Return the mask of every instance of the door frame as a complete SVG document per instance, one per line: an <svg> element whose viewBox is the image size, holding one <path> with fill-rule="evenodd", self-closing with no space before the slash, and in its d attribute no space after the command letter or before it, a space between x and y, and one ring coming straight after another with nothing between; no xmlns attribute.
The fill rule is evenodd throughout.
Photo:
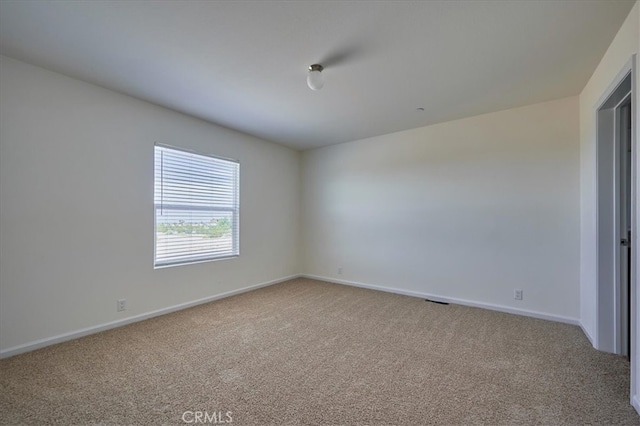
<svg viewBox="0 0 640 426"><path fill-rule="evenodd" d="M631 220L632 240L630 305L631 331L629 346L631 353L631 404L640 412L640 368L638 317L638 267L640 263L638 234L637 230L639 209L637 205L639 184L637 145L637 125L639 114L636 101L636 55L634 54L621 70L595 106L596 128L596 266L596 285L594 345L599 350L621 354L622 350L622 332L620 262L619 219L620 187L618 166L619 144L618 108L626 98L630 95L632 112L631 135L632 150L631 157Z"/></svg>

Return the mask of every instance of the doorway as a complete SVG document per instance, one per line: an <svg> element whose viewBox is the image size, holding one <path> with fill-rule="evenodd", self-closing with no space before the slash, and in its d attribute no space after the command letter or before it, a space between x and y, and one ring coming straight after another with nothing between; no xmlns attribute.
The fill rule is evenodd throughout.
<svg viewBox="0 0 640 426"><path fill-rule="evenodd" d="M595 345L597 349L627 356L632 352L632 331L631 320L633 313L631 298L635 273L635 262L631 254L636 251L633 243L635 239L635 160L636 156L633 133L635 108L632 95L633 77L633 68L631 64L616 80L596 110L597 118L596 168L597 184L597 250L597 307L596 316L597 320Z"/></svg>
<svg viewBox="0 0 640 426"><path fill-rule="evenodd" d="M617 227L620 243L618 262L618 321L617 353L624 355L630 360L631 326L630 322L631 302L631 273L632 253L634 249L632 242L632 175L633 171L632 158L633 154L632 135L632 115L631 94L629 93L615 109L616 131L615 139L616 151L617 180L616 185L619 191L617 203L614 207L617 211L618 226Z"/></svg>
<svg viewBox="0 0 640 426"><path fill-rule="evenodd" d="M632 70L628 69L617 81L597 110L597 162L596 166L597 184L597 314L596 345L598 349L622 355L628 355L630 346L629 321L631 311L629 303L630 296L629 285L635 267L629 256L632 246L634 226L632 212L634 202L633 175L635 171L633 165L634 152L633 133L628 127L633 126L632 113Z"/></svg>

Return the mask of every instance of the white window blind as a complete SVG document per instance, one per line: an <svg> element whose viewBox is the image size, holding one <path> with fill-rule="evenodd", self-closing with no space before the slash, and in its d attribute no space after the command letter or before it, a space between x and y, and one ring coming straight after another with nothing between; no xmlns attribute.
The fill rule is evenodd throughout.
<svg viewBox="0 0 640 426"><path fill-rule="evenodd" d="M154 185L155 223L155 256L154 263L156 267L196 262L230 257L239 255L239 162L202 155L160 145L155 145L155 181Z"/></svg>

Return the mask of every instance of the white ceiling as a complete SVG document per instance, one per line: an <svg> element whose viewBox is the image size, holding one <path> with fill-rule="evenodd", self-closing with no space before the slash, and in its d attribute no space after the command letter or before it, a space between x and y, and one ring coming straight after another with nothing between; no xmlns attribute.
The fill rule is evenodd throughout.
<svg viewBox="0 0 640 426"><path fill-rule="evenodd" d="M622 0L568 1L296 1L4 1L0 1L0 53L107 87L275 142L302 149L338 143L578 94L586 83L635 1ZM318 62L324 65L325 88L317 92L310 91L305 82L307 65Z"/></svg>

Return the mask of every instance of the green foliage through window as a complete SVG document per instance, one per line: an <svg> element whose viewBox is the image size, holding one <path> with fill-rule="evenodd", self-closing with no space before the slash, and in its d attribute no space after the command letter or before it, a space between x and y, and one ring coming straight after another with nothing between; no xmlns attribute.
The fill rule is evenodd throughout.
<svg viewBox="0 0 640 426"><path fill-rule="evenodd" d="M225 236L230 236L232 228L231 221L227 218L222 218L220 219L213 219L207 223L191 223L180 220L176 223L161 223L157 224L157 232L169 235L179 234L202 235L211 238L217 238Z"/></svg>

